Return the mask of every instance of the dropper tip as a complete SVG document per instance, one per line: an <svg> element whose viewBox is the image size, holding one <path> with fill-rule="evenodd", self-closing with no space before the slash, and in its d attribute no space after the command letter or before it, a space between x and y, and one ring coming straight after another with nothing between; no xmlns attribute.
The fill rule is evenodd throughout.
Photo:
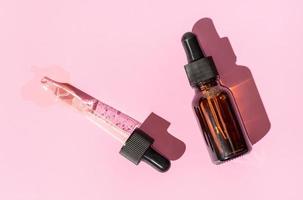
<svg viewBox="0 0 303 200"><path fill-rule="evenodd" d="M43 84L45 84L47 81L47 77L44 77L39 81Z"/></svg>
<svg viewBox="0 0 303 200"><path fill-rule="evenodd" d="M46 76L45 76L39 81L43 84L45 84L49 82L55 82L55 81Z"/></svg>
<svg viewBox="0 0 303 200"><path fill-rule="evenodd" d="M56 81L46 76L44 76L40 81L41 84L44 89L44 90L49 91L51 91L57 95L57 93L58 89L63 87L62 83Z"/></svg>

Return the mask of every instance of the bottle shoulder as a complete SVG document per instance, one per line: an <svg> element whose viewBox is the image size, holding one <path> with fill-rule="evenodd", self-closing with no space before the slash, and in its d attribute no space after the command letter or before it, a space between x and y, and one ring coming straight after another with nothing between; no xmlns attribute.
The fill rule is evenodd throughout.
<svg viewBox="0 0 303 200"><path fill-rule="evenodd" d="M220 85L216 86L213 87L209 88L208 88L204 90L199 90L197 89L196 88L194 97L192 101L192 105L195 106L199 105L203 100L215 98L219 97L224 98L231 98L233 97L232 93L230 89L224 86Z"/></svg>

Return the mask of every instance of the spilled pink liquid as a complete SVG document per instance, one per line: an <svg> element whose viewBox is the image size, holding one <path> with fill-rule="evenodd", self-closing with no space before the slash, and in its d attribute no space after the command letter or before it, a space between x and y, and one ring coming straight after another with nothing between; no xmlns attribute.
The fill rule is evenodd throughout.
<svg viewBox="0 0 303 200"><path fill-rule="evenodd" d="M68 72L61 67L60 66L56 66L42 67L32 66L34 67L31 67L32 76L30 80L23 86L21 93L24 100L32 102L37 105L40 106L44 107L49 106L54 104L56 100L53 96L52 94L45 92L45 91L41 86L41 79L46 75L54 78L59 81L66 82L70 81L70 76Z"/></svg>

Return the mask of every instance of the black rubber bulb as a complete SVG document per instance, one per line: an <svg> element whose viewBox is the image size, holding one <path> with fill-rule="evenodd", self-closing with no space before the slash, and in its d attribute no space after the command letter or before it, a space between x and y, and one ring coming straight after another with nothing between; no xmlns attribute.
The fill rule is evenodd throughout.
<svg viewBox="0 0 303 200"><path fill-rule="evenodd" d="M184 34L182 38L182 44L183 46L187 57L188 63L190 63L205 57L205 56L200 46L197 38L195 34L191 32L188 32Z"/></svg>
<svg viewBox="0 0 303 200"><path fill-rule="evenodd" d="M171 165L169 160L156 151L151 147L150 147L145 153L142 158L142 161L144 161L151 166L157 170L161 172L165 172L170 168L170 164Z"/></svg>
<svg viewBox="0 0 303 200"><path fill-rule="evenodd" d="M133 132L129 137L123 146L120 151L121 152L119 153L132 162L137 165L142 161L146 162L148 164L157 170L161 172L165 172L169 169L171 164L169 160L163 155L160 154L160 153L153 149L152 145L154 141L154 139L147 134L142 130L140 128L136 128Z"/></svg>

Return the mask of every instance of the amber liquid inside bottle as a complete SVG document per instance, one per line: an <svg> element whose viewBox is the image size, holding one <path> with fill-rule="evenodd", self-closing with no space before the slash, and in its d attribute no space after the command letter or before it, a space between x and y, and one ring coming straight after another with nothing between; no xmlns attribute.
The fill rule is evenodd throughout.
<svg viewBox="0 0 303 200"><path fill-rule="evenodd" d="M246 131L232 94L229 89L221 85L217 79L212 79L200 84L200 85L196 90L196 95L193 101L193 106L202 129L203 133L209 152L214 163L219 164L223 162L245 154L251 150L251 145L247 136Z"/></svg>

